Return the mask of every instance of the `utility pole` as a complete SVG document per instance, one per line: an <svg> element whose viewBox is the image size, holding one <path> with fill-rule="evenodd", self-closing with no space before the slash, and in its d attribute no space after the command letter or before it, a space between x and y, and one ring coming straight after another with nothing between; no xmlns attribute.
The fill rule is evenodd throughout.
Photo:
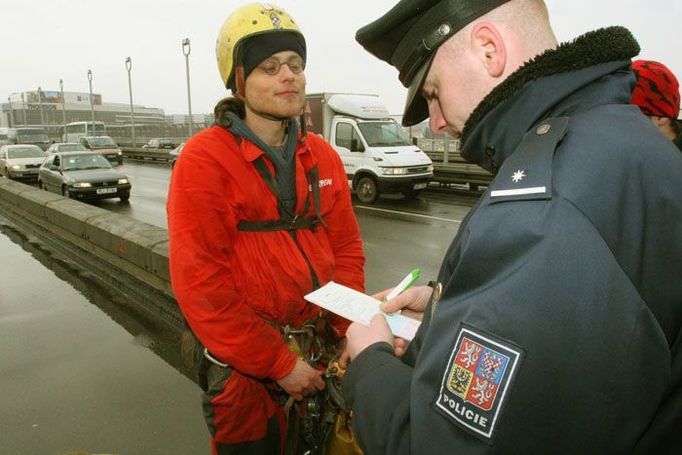
<svg viewBox="0 0 682 455"><path fill-rule="evenodd" d="M185 57L186 65L187 93L188 97L188 105L189 117L188 128L189 134L188 138L192 136L192 114L191 103L190 84L189 61L189 55L191 51L190 41L188 37L182 40L182 50Z"/></svg>

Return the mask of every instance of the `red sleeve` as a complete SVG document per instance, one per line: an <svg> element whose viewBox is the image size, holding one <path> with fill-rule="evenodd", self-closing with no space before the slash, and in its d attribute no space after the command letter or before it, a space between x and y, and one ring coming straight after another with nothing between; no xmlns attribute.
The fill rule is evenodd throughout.
<svg viewBox="0 0 682 455"><path fill-rule="evenodd" d="M324 218L328 226L327 232L335 261L334 281L361 292L365 292L364 273L365 256L358 223L352 205L351 196L346 174L341 159L331 146L327 145L331 152L334 165L334 171L333 184L335 188L335 200L333 208ZM343 337L350 321L338 316L334 316L331 321L339 336Z"/></svg>
<svg viewBox="0 0 682 455"><path fill-rule="evenodd" d="M233 274L239 273L232 261L232 245L236 237L236 216L229 203L230 197L221 166L204 150L211 144L202 144L200 140L194 140L186 145L182 158L176 164L170 183L167 206L170 248L170 269L173 289L181 309L191 329L205 347L215 356L241 372L251 376L278 380L290 373L296 361L296 356L285 345L278 330L269 325L246 304L246 297L238 293L233 284Z"/></svg>

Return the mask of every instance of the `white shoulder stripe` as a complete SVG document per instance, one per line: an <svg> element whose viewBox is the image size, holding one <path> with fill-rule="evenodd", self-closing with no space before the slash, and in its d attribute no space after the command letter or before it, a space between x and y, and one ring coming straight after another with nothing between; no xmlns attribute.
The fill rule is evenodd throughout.
<svg viewBox="0 0 682 455"><path fill-rule="evenodd" d="M517 189L503 190L491 191L491 198L497 197L522 195L533 194L546 193L546 189L545 185L540 187L534 187Z"/></svg>

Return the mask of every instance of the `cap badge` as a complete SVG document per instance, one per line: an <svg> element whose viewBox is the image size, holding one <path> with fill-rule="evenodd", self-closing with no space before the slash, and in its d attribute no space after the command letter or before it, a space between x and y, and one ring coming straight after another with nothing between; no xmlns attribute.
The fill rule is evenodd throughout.
<svg viewBox="0 0 682 455"><path fill-rule="evenodd" d="M441 36L445 36L449 34L451 30L451 28L449 24L443 24L438 28L438 32Z"/></svg>

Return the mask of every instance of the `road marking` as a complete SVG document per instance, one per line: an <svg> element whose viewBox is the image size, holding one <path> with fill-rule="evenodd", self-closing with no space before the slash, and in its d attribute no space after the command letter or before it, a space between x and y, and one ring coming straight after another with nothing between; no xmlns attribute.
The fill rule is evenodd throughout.
<svg viewBox="0 0 682 455"><path fill-rule="evenodd" d="M356 205L353 207L367 210L371 210L388 213L394 214L414 216L414 217L423 218L434 220L454 223L461 224L461 220L455 220L438 217L407 212L398 211L366 206Z"/></svg>

